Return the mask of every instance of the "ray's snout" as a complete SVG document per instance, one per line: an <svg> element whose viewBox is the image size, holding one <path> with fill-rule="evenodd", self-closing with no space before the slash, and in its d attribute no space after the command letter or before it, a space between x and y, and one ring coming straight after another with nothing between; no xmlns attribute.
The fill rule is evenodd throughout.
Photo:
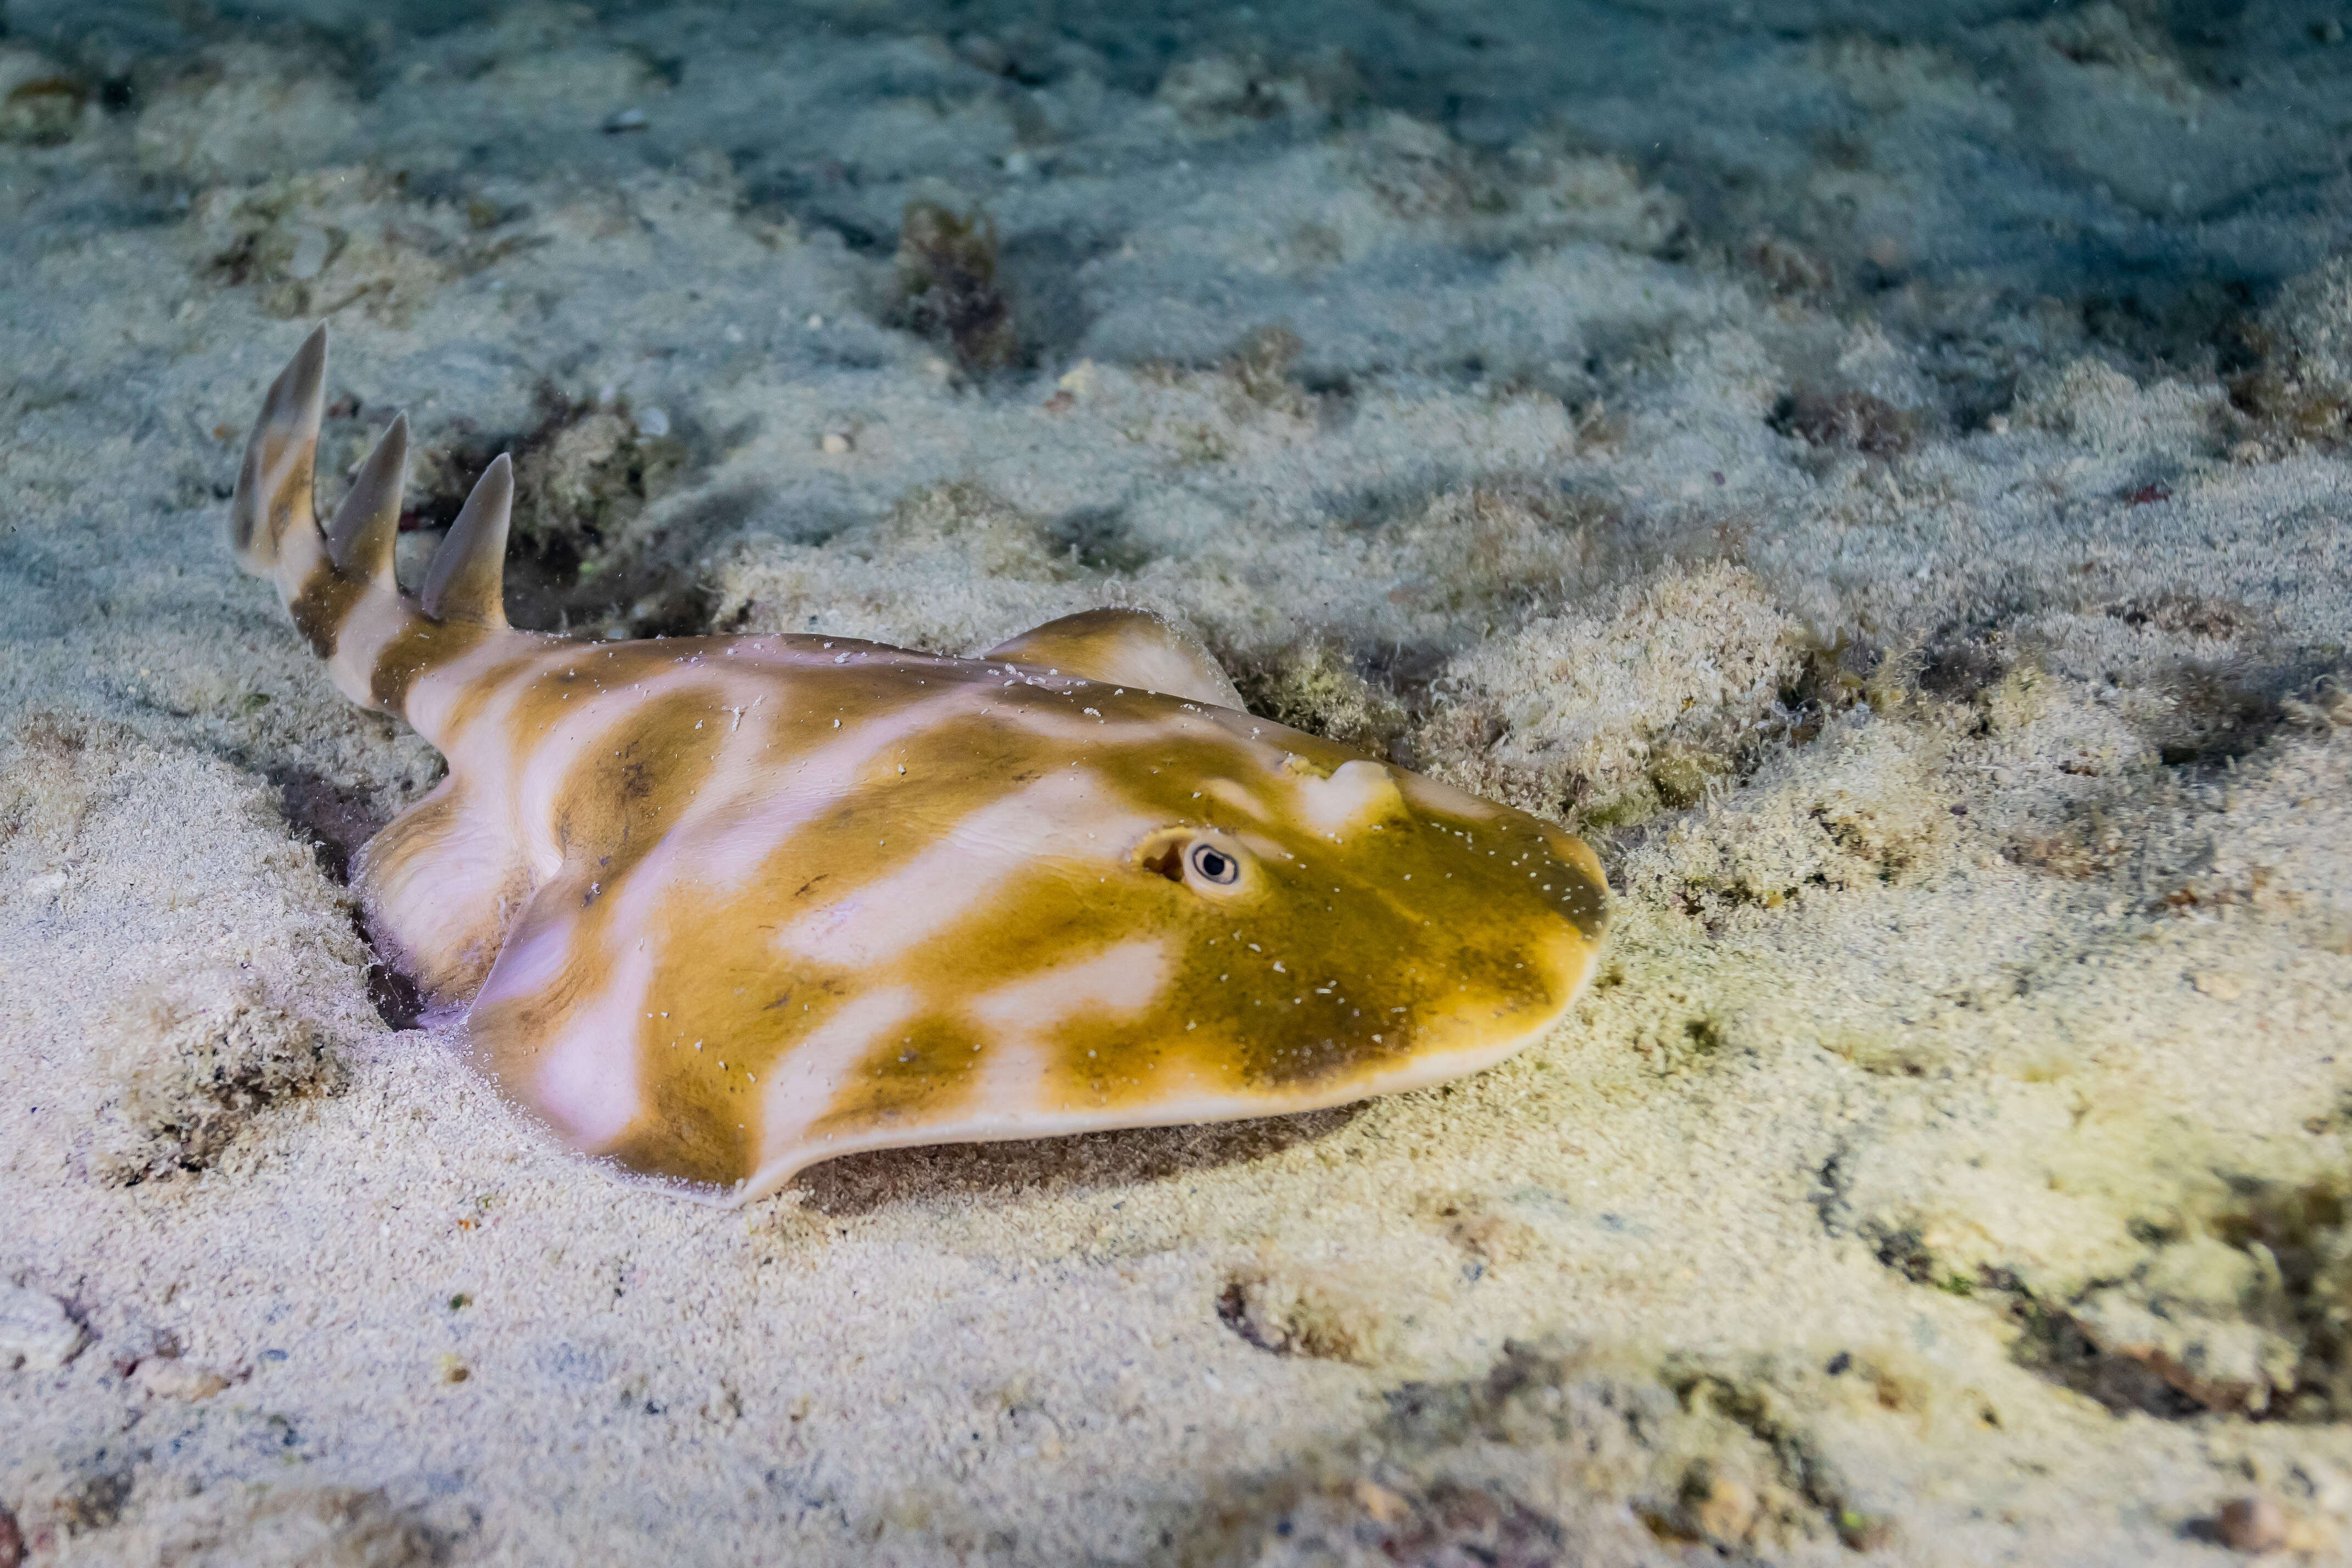
<svg viewBox="0 0 2352 1568"><path fill-rule="evenodd" d="M1411 841L1417 868L1396 873L1407 929L1417 940L1400 947L1409 967L1417 959L1434 970L1434 984L1417 988L1412 1019L1412 1060L1398 1072L1381 1077L1381 1090L1442 1081L1499 1061L1543 1037L1570 1008L1591 976L1608 922L1607 881L1588 845L1538 820L1410 776L1406 783L1416 797Z"/></svg>
<svg viewBox="0 0 2352 1568"><path fill-rule="evenodd" d="M1606 884L1587 846L1538 819L1379 762L1302 746L1307 737L1288 733L1254 790L1210 789L1234 811L1212 815L1252 856L1243 897L1198 923L1181 1029L1193 1039L1214 1032L1209 1058L1223 1066L1231 1091L1268 1108L1295 1109L1429 1084L1488 1066L1542 1038L1572 1003L1590 975L1606 922Z"/></svg>

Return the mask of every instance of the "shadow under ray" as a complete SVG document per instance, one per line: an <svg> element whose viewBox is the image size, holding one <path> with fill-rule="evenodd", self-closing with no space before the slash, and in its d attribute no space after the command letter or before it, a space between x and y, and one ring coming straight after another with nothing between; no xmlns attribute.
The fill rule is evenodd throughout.
<svg viewBox="0 0 2352 1568"><path fill-rule="evenodd" d="M1362 1103L1290 1115L1211 1124L1110 1130L1027 1140L931 1145L856 1153L812 1167L793 1180L804 1207L831 1218L862 1217L908 1201L955 1197L1003 1198L1028 1195L1049 1196L1150 1183L1251 1162L1328 1137L1353 1121L1365 1108Z"/></svg>

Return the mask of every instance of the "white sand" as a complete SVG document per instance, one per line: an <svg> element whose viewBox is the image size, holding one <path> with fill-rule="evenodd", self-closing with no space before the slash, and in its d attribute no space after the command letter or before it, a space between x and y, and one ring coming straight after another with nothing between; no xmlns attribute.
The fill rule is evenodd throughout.
<svg viewBox="0 0 2352 1568"><path fill-rule="evenodd" d="M422 36L331 4L235 26L177 10L9 1L4 21L0 194L0 1559L66 1563L1688 1562L2189 1563L2221 1558L2225 1502L2313 1561L2352 1546L2352 222L2341 158L2352 53L2325 5L2254 4L2211 26L2104 4L2028 21L1958 3L1874 42L1836 5L1687 6L1667 16L1495 4L1447 24L1360 6L1075 16L1066 32L918 6L595 15L549 5ZM447 1034L387 1025L337 872L352 843L438 777L420 741L345 706L220 539L222 502L261 388L319 315L334 323L329 470L407 407L429 518L496 448L523 442L517 618L603 629L815 628L965 652L1075 607L1139 601L1189 618L1260 706L1585 827L1622 895L1602 981L1555 1036L1504 1067L1446 1089L1291 1121L854 1158L731 1216L629 1185L558 1151L464 1070ZM908 313L892 247L908 201L991 214L1021 362L970 373Z"/></svg>

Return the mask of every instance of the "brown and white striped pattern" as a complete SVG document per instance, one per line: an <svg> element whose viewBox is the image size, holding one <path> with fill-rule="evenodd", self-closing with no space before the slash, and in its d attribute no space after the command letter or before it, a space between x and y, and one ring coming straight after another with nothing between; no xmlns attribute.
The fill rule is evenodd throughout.
<svg viewBox="0 0 2352 1568"><path fill-rule="evenodd" d="M974 660L803 636L583 643L509 630L498 600L509 477L495 465L435 560L422 602L403 596L389 570L404 428L395 423L330 530L319 530L310 495L324 342L315 335L272 390L231 514L240 561L272 577L342 691L407 718L449 758L450 777L362 852L359 886L379 945L464 1027L481 1067L575 1148L739 1198L771 1190L807 1164L858 1149L1295 1112L1432 1082L1486 1066L1544 1034L1585 981L1605 920L1605 886L1590 849L1543 822L1246 714L1207 654L1154 616L1119 610L1066 618Z"/></svg>

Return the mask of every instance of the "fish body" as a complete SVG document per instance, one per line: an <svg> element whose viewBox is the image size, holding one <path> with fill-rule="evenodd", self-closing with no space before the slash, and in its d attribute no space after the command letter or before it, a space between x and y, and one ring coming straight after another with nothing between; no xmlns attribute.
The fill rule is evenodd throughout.
<svg viewBox="0 0 2352 1568"><path fill-rule="evenodd" d="M478 1065L573 1148L739 1200L772 1190L808 1164L860 1149L1290 1113L1427 1084L1487 1066L1545 1034L1587 979L1606 917L1605 884L1590 849L1548 823L1244 712L1230 683L1198 644L1143 611L1099 610L1051 623L974 659L814 635L576 642L508 627L498 586L511 478L501 458L468 501L414 600L390 569L406 429L396 421L327 530L310 498L324 350L317 333L273 388L231 507L231 538L247 569L269 575L341 689L364 705L403 715L447 757L448 777L362 850L354 878L376 944L463 1032Z"/></svg>

